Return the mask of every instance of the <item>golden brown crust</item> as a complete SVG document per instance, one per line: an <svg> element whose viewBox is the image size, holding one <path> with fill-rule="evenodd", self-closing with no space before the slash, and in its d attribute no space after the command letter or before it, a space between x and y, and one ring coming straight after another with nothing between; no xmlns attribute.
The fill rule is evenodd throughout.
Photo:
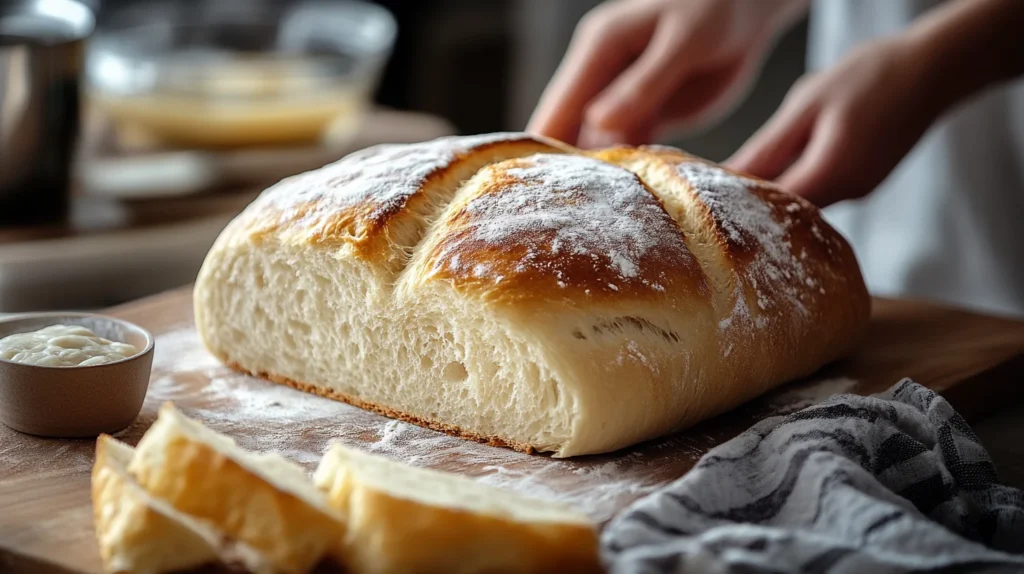
<svg viewBox="0 0 1024 574"><path fill-rule="evenodd" d="M824 219L817 208L802 197L784 192L768 181L742 174L676 149L656 146L633 148L616 148L607 152L609 159L630 154L639 154L660 159L679 172L680 168L693 167L709 168L721 172L721 179L731 178L735 181L743 183L746 190L771 207L774 220L786 228L787 235L784 241L791 241L793 246L809 250L807 260L818 263L820 267L830 266L843 266L843 276L850 272L859 276L859 267L848 268L851 253L843 239ZM764 248L762 238L750 236L749 231L741 226L731 227L736 214L727 204L709 202L702 194L710 190L701 190L696 195L696 199L704 204L710 216L708 222L715 231L719 244L736 263L748 262ZM694 182L687 182L691 187L695 187Z"/></svg>
<svg viewBox="0 0 1024 574"><path fill-rule="evenodd" d="M250 219L246 222L254 241L270 236L295 235L293 240L316 245L349 245L358 256L369 259L380 256L397 239L392 228L404 218L417 216L432 199L429 191L463 166L490 154L512 157L543 151L556 153L565 149L555 142L522 134L490 134L469 138L445 138L414 144L374 146L349 155L320 169L288 178L264 192L258 200L259 208L249 211Z"/></svg>
<svg viewBox="0 0 1024 574"><path fill-rule="evenodd" d="M531 445L495 436L486 436L464 430L457 426L405 413L392 408L368 402L346 394L312 384L299 382L284 376L260 371L251 371L221 355L220 360L228 367L240 373L260 378L323 397L347 403L356 407L373 412L389 418L403 421L460 438L498 447L504 447L528 454L536 454L536 449Z"/></svg>
<svg viewBox="0 0 1024 574"><path fill-rule="evenodd" d="M755 338L757 329L775 328L779 340L793 339L793 344L779 347L788 350L800 345L800 336L814 331L817 344L829 339L821 348L840 354L860 337L870 311L870 299L852 249L836 230L827 223L815 205L764 180L741 174L676 149L662 146L622 147L591 152L595 157L644 172L646 178L659 180L660 185L684 190L680 202L686 205L686 214L679 218L685 232L715 246L702 252L710 261L702 261L704 271L718 276L717 293L721 310L736 309L736 298L745 309L724 319L734 327L730 336L738 342ZM807 374L809 366L801 365L794 374ZM807 363L819 366L819 359L811 356Z"/></svg>
<svg viewBox="0 0 1024 574"><path fill-rule="evenodd" d="M818 208L803 198L786 192L769 182L740 174L672 148L656 148L652 151L663 158L670 158L669 164L683 174L687 166L700 166L723 172L726 177L742 183L744 190L769 208L771 217L778 228L760 237L749 237L749 230L735 224L736 219L744 215L728 204L711 201L714 191L698 188L699 179L687 182L696 192L697 198L707 207L721 246L748 291L755 297L758 310L784 323L792 324L791 313L802 313L807 321L818 324L821 336L854 342L859 338L858 330L864 330L870 311L870 298L852 248L824 218ZM646 153L652 153L651 148L640 148Z"/></svg>
<svg viewBox="0 0 1024 574"><path fill-rule="evenodd" d="M709 287L704 274L687 247L681 229L635 173L599 160L576 155L538 155L489 165L467 186L470 193L455 205L438 228L438 240L431 244L426 263L432 279L447 279L459 290L476 294L492 301L517 302L551 301L574 306L585 306L602 299L657 299L670 304L677 298L707 297Z"/></svg>
<svg viewBox="0 0 1024 574"><path fill-rule="evenodd" d="M270 237L285 243L311 245L344 245L365 261L399 270L404 259L423 242L428 250L423 280L444 279L458 289L490 301L519 302L549 301L581 307L600 301L702 299L722 298L722 289L709 288L708 269L689 252L691 230L703 229L720 249L723 262L749 277L747 288L759 302L770 305L775 298L759 287L780 281L765 274L788 270L753 264L770 247L783 241L801 253L813 269L794 280L816 282L822 271L851 284L863 283L849 247L808 202L780 191L766 182L737 174L677 149L657 146L612 148L585 153L552 140L516 133L438 139L417 144L374 146L318 170L290 178L267 190L242 218L247 234L256 243ZM660 206L665 197L622 167L637 161L670 170L681 180L686 169L713 184L703 189L690 185L697 208L683 222ZM756 197L785 228L786 237L754 238L734 220L745 215L719 187L730 185L730 179L748 184L741 197ZM434 227L430 238L426 226L445 209L462 181L477 175L446 212L444 224ZM798 303L809 302L824 285L789 288ZM549 219L525 225L530 216L561 208L570 222ZM562 156L522 156L544 152ZM540 157L546 164L530 172ZM553 181L538 181L537 172Z"/></svg>

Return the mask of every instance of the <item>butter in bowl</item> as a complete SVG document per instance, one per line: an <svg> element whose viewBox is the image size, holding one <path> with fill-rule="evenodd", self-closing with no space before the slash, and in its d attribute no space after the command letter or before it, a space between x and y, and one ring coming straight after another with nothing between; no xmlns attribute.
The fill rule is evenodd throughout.
<svg viewBox="0 0 1024 574"><path fill-rule="evenodd" d="M0 422L17 431L38 436L68 438L84 438L120 431L132 423L141 410L149 385L154 347L153 337L141 327L113 317L80 313L47 313L18 314L0 321Z"/></svg>
<svg viewBox="0 0 1024 574"><path fill-rule="evenodd" d="M369 105L394 42L397 25L387 9L367 2L347 0L338 2L301 1L278 3L229 3L143 2L117 12L96 32L87 57L87 92L92 104L111 118L122 133L155 139L167 147L214 149L266 146L309 145L329 136L333 139L355 132Z"/></svg>

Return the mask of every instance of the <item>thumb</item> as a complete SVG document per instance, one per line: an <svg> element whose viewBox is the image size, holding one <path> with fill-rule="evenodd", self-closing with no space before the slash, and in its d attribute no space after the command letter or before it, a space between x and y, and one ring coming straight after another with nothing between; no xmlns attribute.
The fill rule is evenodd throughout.
<svg viewBox="0 0 1024 574"><path fill-rule="evenodd" d="M584 111L589 103L610 85L636 55L640 53L656 26L653 14L630 12L628 3L606 3L593 10L578 25L565 56L542 95L537 107L529 121L526 131L548 136L572 144L576 143L584 118Z"/></svg>
<svg viewBox="0 0 1024 574"><path fill-rule="evenodd" d="M787 97L778 111L738 150L725 162L726 166L736 171L768 180L773 180L783 173L797 158L808 143L819 109L818 105L808 96L803 96L802 90L794 89Z"/></svg>
<svg viewBox="0 0 1024 574"><path fill-rule="evenodd" d="M840 166L844 157L850 157L850 150L847 143L851 138L838 114L821 114L815 125L810 142L799 158L777 180L778 185L784 190L803 197L822 208L842 200L859 194L854 193L858 178L842 174Z"/></svg>
<svg viewBox="0 0 1024 574"><path fill-rule="evenodd" d="M654 126L661 109L674 93L699 60L694 59L688 48L690 31L676 19L663 18L658 23L649 43L638 59L607 87L588 107L584 115L584 124L589 132L617 134L623 139L627 134L649 133Z"/></svg>

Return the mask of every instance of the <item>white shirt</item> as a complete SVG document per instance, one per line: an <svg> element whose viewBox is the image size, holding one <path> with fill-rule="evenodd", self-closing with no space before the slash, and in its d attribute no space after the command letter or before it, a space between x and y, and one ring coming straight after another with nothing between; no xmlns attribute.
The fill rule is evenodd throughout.
<svg viewBox="0 0 1024 574"><path fill-rule="evenodd" d="M879 188L863 199L843 202L825 210L826 218L849 239L861 264L869 288L875 295L930 299L990 313L1024 316L1024 81L1018 81L987 90L948 113L939 120ZM808 65L815 70L835 64L855 45L873 37L897 32L926 10L943 3L939 0L815 0L811 12Z"/></svg>

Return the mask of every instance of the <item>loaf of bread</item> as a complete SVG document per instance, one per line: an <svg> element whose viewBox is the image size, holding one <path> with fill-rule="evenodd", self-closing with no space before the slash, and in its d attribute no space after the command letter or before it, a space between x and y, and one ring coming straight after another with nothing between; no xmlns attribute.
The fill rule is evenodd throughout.
<svg viewBox="0 0 1024 574"><path fill-rule="evenodd" d="M329 558L344 533L344 517L327 504L326 497L314 485L302 468L274 453L257 454L242 450L228 437L216 433L184 415L169 403L161 408L158 418L141 440L128 467L130 474L150 496L163 500L179 512L213 525L228 538L245 544L266 557L275 570L284 574L302 574Z"/></svg>
<svg viewBox="0 0 1024 574"><path fill-rule="evenodd" d="M323 457L314 478L317 485L328 494L331 502L348 520L347 534L339 554L347 557L346 565L360 574L407 574L443 572L447 574L601 572L595 527L588 518L571 510L485 485L459 475L405 465L382 457L335 445Z"/></svg>
<svg viewBox="0 0 1024 574"><path fill-rule="evenodd" d="M464 437L562 456L607 452L678 430L735 406L786 381L809 374L851 349L866 327L870 303L853 251L812 205L773 186L667 147L618 148L589 152L525 134L492 134L368 148L323 168L287 179L267 190L223 231L205 260L195 286L196 327L210 351L235 369Z"/></svg>
<svg viewBox="0 0 1024 574"><path fill-rule="evenodd" d="M273 574L275 570L266 558L244 544L231 541L213 526L178 511L163 501L152 497L130 477L127 468L133 456L132 447L102 434L97 441L96 456L91 479L95 529L104 571L108 574L160 574L200 570L244 571L259 574Z"/></svg>

